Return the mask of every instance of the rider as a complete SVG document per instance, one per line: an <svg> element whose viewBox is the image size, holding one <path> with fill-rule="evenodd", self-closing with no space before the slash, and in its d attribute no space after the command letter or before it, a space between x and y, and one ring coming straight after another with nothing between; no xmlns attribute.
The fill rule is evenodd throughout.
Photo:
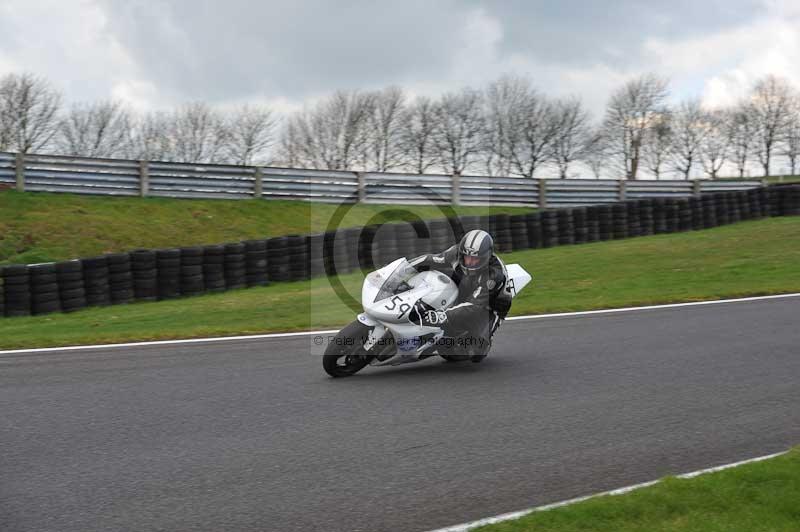
<svg viewBox="0 0 800 532"><path fill-rule="evenodd" d="M471 340L467 345L472 362L480 362L487 354L491 344L491 337L501 320L505 318L511 305L511 296L505 289L507 276L505 266L494 253L493 238L484 230L471 230L464 235L459 244L451 247L438 254L423 255L414 259L409 263L418 271L435 270L446 274L458 285L458 297L455 305L446 310L433 310L423 304L416 307L416 319L423 324L441 327L447 336L457 338L465 337Z"/></svg>

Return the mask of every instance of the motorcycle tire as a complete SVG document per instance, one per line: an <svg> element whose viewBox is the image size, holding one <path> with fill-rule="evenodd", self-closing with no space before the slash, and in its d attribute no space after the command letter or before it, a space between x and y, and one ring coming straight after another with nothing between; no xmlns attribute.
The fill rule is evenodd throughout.
<svg viewBox="0 0 800 532"><path fill-rule="evenodd" d="M356 320L352 322L340 331L326 348L323 358L323 367L329 375L336 378L345 377L353 375L365 367L371 361L371 356L367 355L363 348L363 344L367 341L370 331L369 327Z"/></svg>

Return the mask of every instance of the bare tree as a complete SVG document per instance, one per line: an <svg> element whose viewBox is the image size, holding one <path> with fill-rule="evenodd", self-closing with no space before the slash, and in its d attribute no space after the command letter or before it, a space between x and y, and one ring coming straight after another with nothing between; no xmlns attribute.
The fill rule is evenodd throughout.
<svg viewBox="0 0 800 532"><path fill-rule="evenodd" d="M606 136L601 128L596 128L590 131L587 137L582 160L589 168L596 179L600 179L608 160L608 153L606 141Z"/></svg>
<svg viewBox="0 0 800 532"><path fill-rule="evenodd" d="M428 97L417 97L412 104L405 108L401 115L398 135L400 147L406 158L411 169L418 174L423 174L437 164L437 156L433 142L433 137L436 125L435 105Z"/></svg>
<svg viewBox="0 0 800 532"><path fill-rule="evenodd" d="M28 73L20 74L11 73L0 78L0 149L24 153L40 151L48 145L58 129L58 113L61 103L61 95L44 79Z"/></svg>
<svg viewBox="0 0 800 532"><path fill-rule="evenodd" d="M486 90L485 100L486 110L486 124L483 147L484 157L484 164L488 175L508 175L512 174L511 163L511 153L513 145L520 142L524 121L521 111L528 103L534 92L528 79L510 76L505 76L489 84Z"/></svg>
<svg viewBox="0 0 800 532"><path fill-rule="evenodd" d="M65 117L61 120L59 130L54 141L59 153L68 155L88 157L125 157L129 152L131 120L130 114L120 102L109 101L87 104L77 104L73 106Z"/></svg>
<svg viewBox="0 0 800 532"><path fill-rule="evenodd" d="M163 112L153 112L132 117L128 143L129 149L128 157L141 160L147 160L168 161L173 159L173 140L170 135L172 121L171 116Z"/></svg>
<svg viewBox="0 0 800 532"><path fill-rule="evenodd" d="M545 97L537 93L531 93L519 111L521 118L521 128L509 137L508 150L511 162L512 172L523 177L533 178L537 169L546 163L553 161L554 155L554 143L559 125L557 119L555 105Z"/></svg>
<svg viewBox="0 0 800 532"><path fill-rule="evenodd" d="M668 95L668 81L653 74L646 74L630 81L613 93L607 106L604 122L605 134L608 138L612 153L624 170L626 179L636 179L640 169L642 148L647 138L647 132L658 123L658 119L664 112L664 103Z"/></svg>
<svg viewBox="0 0 800 532"><path fill-rule="evenodd" d="M472 166L480 153L482 146L484 127L484 119L482 111L482 97L480 93L471 89L464 89L460 92L445 94L436 104L434 113L436 125L432 139L441 165L446 172L462 174Z"/></svg>
<svg viewBox="0 0 800 532"><path fill-rule="evenodd" d="M586 149L589 133L589 114L584 108L582 102L576 98L556 101L554 108L554 124L553 157L559 170L559 178L566 179L570 163L582 158Z"/></svg>
<svg viewBox="0 0 800 532"><path fill-rule="evenodd" d="M700 156L701 145L707 130L705 123L704 113L698 99L691 99L682 102L673 114L672 124L673 138L673 146L671 154L671 162L674 169L682 174L685 179L689 179L691 171L697 163Z"/></svg>
<svg viewBox="0 0 800 532"><path fill-rule="evenodd" d="M171 159L178 162L207 163L220 162L222 149L227 142L227 134L221 115L206 104L201 102L196 102L182 106L171 114L171 121L169 131L172 150Z"/></svg>
<svg viewBox="0 0 800 532"><path fill-rule="evenodd" d="M783 141L781 154L785 156L789 162L790 166L791 175L797 175L798 167L798 161L800 158L800 98L797 98L793 107L785 132Z"/></svg>
<svg viewBox="0 0 800 532"><path fill-rule="evenodd" d="M396 169L402 164L402 152L400 146L400 125L405 102L405 96L402 89L398 87L389 87L372 94L371 109L367 116L367 152L366 157L368 170L384 172Z"/></svg>
<svg viewBox="0 0 800 532"><path fill-rule="evenodd" d="M699 154L704 171L711 179L717 179L719 172L725 163L728 157L731 144L730 129L728 123L731 118L731 113L724 110L715 110L704 113L703 120L705 131L701 142Z"/></svg>
<svg viewBox="0 0 800 532"><path fill-rule="evenodd" d="M770 167L774 153L778 144L784 136L790 120L793 101L795 97L794 90L787 80L770 75L757 82L752 90L747 107L754 126L754 150L765 176L770 176Z"/></svg>
<svg viewBox="0 0 800 532"><path fill-rule="evenodd" d="M645 140L642 145L641 152L642 161L647 169L653 174L656 180L660 179L666 165L672 153L674 140L672 125L672 116L670 112L666 111L657 117L654 117L654 125L646 131Z"/></svg>
<svg viewBox="0 0 800 532"><path fill-rule="evenodd" d="M754 130L753 118L749 112L745 103L740 103L733 109L729 111L730 115L727 122L728 134L730 141L730 150L729 154L737 168L739 178L743 178L747 170L748 163L752 154Z"/></svg>
<svg viewBox="0 0 800 532"><path fill-rule="evenodd" d="M266 152L274 143L276 120L272 111L268 107L244 105L231 113L226 119L225 129L226 129L224 152L228 161L240 165L249 165L265 162Z"/></svg>

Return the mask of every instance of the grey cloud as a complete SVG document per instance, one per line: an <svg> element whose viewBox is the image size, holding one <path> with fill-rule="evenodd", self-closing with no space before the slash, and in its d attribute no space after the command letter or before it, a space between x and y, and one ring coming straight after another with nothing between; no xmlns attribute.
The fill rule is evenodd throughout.
<svg viewBox="0 0 800 532"><path fill-rule="evenodd" d="M437 2L433 8L422 0L391 4L371 2L321 2L253 3L246 0L229 0L223 4L206 1L104 3L111 30L134 57L140 69L162 90L167 90L180 99L202 99L214 101L249 97L255 94L299 100L307 96L340 88L377 86L402 80L435 77L446 66L454 44L450 32L464 24L464 10L456 10L451 2Z"/></svg>

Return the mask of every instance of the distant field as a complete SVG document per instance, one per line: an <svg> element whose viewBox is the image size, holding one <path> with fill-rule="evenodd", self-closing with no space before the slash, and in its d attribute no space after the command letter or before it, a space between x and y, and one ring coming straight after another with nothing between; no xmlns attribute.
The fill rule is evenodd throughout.
<svg viewBox="0 0 800 532"><path fill-rule="evenodd" d="M512 311L514 315L585 310L794 292L800 292L800 215L744 222L707 230L523 251L503 255L504 261L521 263L533 276L533 282L514 302ZM73 313L14 318L0 318L0 348L35 347L243 334L335 328L353 319L353 311L340 301L327 278L318 278L310 281L286 283L190 298L89 309ZM340 278L349 293L357 297L364 274L352 273Z"/></svg>
<svg viewBox="0 0 800 532"><path fill-rule="evenodd" d="M45 193L21 193L7 189L0 192L0 264L48 262L140 248L156 248L227 242L297 233L301 234L325 230L338 206L331 204L273 200L196 200L157 198L125 198ZM358 204L351 209L341 226L365 225L376 215L390 209L414 212L423 219L443 217L442 211L432 206L395 206ZM481 215L497 212L519 213L531 211L524 208L484 207L458 207L456 212L467 215Z"/></svg>

